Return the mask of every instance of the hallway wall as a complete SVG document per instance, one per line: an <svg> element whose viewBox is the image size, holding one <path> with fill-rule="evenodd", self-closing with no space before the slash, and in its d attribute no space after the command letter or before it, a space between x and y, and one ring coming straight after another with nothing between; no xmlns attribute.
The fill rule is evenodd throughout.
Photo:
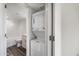
<svg viewBox="0 0 79 59"><path fill-rule="evenodd" d="M21 39L22 35L25 34L26 34L26 22L27 21L23 20L21 21L12 22L13 24L13 26L8 27L7 26L7 30L6 34L8 38L7 39L7 46L9 47L16 44L16 41L14 40ZM7 25L9 26L11 24ZM9 21L10 21L10 20L9 19Z"/></svg>
<svg viewBox="0 0 79 59"><path fill-rule="evenodd" d="M74 56L79 54L79 4L61 4L61 16L62 14L61 19L61 41L62 39L61 44L61 46L62 50L61 48L62 54L62 55L67 56Z"/></svg>

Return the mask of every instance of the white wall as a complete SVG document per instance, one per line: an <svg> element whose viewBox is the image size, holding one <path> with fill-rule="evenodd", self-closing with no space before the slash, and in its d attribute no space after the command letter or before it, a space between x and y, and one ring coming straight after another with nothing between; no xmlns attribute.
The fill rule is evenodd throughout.
<svg viewBox="0 0 79 59"><path fill-rule="evenodd" d="M69 56L74 56L79 55L79 4L55 4L55 7L59 7L58 6L60 7L58 9L54 8L57 10L55 10L56 14L55 12L55 32L56 38L55 36L56 41L55 45L56 43L55 47L56 45L56 50L55 48L56 51L55 52L57 56L57 52L58 53L57 51L57 47L59 50L58 50L60 54L59 53L58 55ZM57 18L58 16L59 18L60 19ZM58 31L59 35L57 33ZM59 10L59 13L56 12L58 12ZM58 24L60 25L57 25ZM58 37L60 38L57 38Z"/></svg>
<svg viewBox="0 0 79 59"><path fill-rule="evenodd" d="M26 20L21 20L20 23L20 28L19 28L21 36L22 35L27 34L26 31L27 30L26 25Z"/></svg>
<svg viewBox="0 0 79 59"><path fill-rule="evenodd" d="M79 54L79 4L62 4L62 14L61 12L62 16L62 55L69 55L67 56L71 55L75 55Z"/></svg>
<svg viewBox="0 0 79 59"><path fill-rule="evenodd" d="M16 41L14 40L21 39L23 34L26 34L26 21L24 20L20 20L15 22L11 20L7 20L9 21L14 25L10 26L12 24L8 23L10 24L7 24L7 30L6 34L8 38L6 39L8 39L7 42L7 46L9 47L16 44Z"/></svg>
<svg viewBox="0 0 79 59"><path fill-rule="evenodd" d="M55 56L61 56L61 4L54 4L54 14L55 26Z"/></svg>
<svg viewBox="0 0 79 59"><path fill-rule="evenodd" d="M19 19L26 19L27 15L27 8L31 8L29 7L24 3L7 3L7 8L6 8L8 16L10 16L10 18ZM36 12L37 11L32 8L32 13Z"/></svg>

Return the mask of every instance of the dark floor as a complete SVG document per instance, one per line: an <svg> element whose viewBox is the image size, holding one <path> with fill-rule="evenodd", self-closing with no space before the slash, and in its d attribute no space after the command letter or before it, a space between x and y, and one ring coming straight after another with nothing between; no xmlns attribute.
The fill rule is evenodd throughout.
<svg viewBox="0 0 79 59"><path fill-rule="evenodd" d="M26 49L22 47L20 47L12 46L13 47L9 47L7 50L7 56L26 56Z"/></svg>

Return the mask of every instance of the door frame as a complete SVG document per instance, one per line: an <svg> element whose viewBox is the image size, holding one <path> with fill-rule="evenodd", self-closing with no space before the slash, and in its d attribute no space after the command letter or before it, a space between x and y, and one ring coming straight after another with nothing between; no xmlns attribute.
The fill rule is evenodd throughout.
<svg viewBox="0 0 79 59"><path fill-rule="evenodd" d="M44 28L46 29L45 34L45 38L46 42L45 46L46 50L45 49L46 55L47 56L51 56L51 54L53 54L53 49L52 51L51 49L52 47L51 46L52 44L50 40L50 37L52 33L51 34L51 30L53 26L51 27L52 16L54 16L50 13L52 13L52 7L51 3L46 3L45 6L46 10L45 8L45 21L46 19L45 24L46 27ZM30 56L31 51L30 50L30 40L28 40L28 50L27 48L28 52L27 51L28 55L26 56ZM30 19L31 19L31 18L30 17ZM49 20L50 20L50 21L49 22ZM26 46L27 46L27 45L26 44ZM6 55L7 55L7 54L6 53ZM51 52L52 52L52 53L51 53Z"/></svg>
<svg viewBox="0 0 79 59"><path fill-rule="evenodd" d="M45 47L45 56L52 56L53 54L53 48L52 50L53 42L52 41L53 39L50 40L50 36L52 36L52 33L50 32L53 32L53 23L52 19L53 21L52 15L53 17L53 4L51 3L45 3L45 21L46 19L45 24L45 30L46 28L45 33L45 42L46 40ZM29 46L28 44L29 47L28 50L27 54L28 52L28 56L31 56L31 38L28 39L29 44L28 42ZM31 25L32 28L32 25L32 19L30 20L31 22L29 23L27 23ZM27 35L30 37L32 35ZM32 32L27 33L30 34ZM30 29L32 29L31 27Z"/></svg>
<svg viewBox="0 0 79 59"><path fill-rule="evenodd" d="M53 56L55 52L54 53L55 48L53 47L54 43L53 45L54 37L53 39L54 32L53 34L54 30L53 32L54 27L52 26L54 26L53 22L54 24L53 19L53 3L46 3L45 8L46 8L45 11L45 21L46 19L45 23L45 27L46 31L45 32L45 36L46 44L45 44L47 49L45 50L47 51L46 54L48 56Z"/></svg>

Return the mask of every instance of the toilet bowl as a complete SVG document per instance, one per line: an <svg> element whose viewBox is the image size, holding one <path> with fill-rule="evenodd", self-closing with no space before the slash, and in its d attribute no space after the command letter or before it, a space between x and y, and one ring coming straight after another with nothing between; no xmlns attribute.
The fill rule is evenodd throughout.
<svg viewBox="0 0 79 59"><path fill-rule="evenodd" d="M16 42L16 46L18 47L22 46L22 40L21 39L17 39Z"/></svg>

